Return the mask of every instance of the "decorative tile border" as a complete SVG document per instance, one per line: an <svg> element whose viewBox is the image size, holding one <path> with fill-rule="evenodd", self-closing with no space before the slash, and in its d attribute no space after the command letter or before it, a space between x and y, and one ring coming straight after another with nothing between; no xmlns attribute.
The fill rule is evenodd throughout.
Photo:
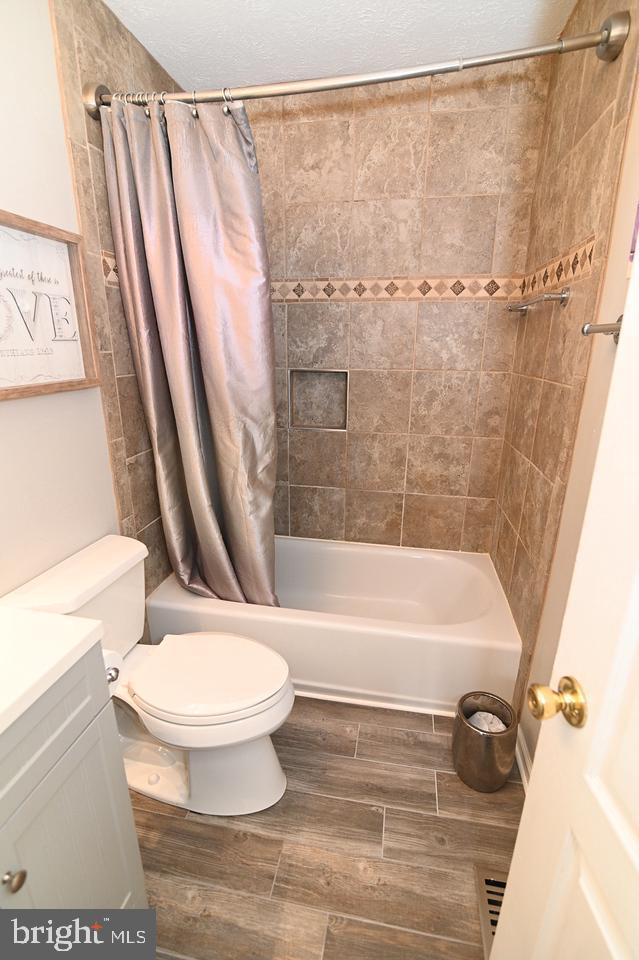
<svg viewBox="0 0 639 960"><path fill-rule="evenodd" d="M594 235L572 248L565 254L550 261L533 272L523 277L519 288L522 296L533 295L538 290L550 290L556 287L562 286L572 279L583 279L591 274L595 239Z"/></svg>
<svg viewBox="0 0 639 960"><path fill-rule="evenodd" d="M276 280L271 283L272 298L273 302L292 303L312 301L318 302L342 302L408 300L412 301L469 299L476 300L507 300L518 291L521 279L517 277L472 276L468 277L428 277L418 276L359 278L337 278Z"/></svg>
<svg viewBox="0 0 639 960"><path fill-rule="evenodd" d="M102 264L105 281L108 284L119 285L119 280L117 267L114 254L106 251L102 251Z"/></svg>
<svg viewBox="0 0 639 960"><path fill-rule="evenodd" d="M279 303L384 301L397 300L419 301L428 300L448 300L503 301L533 295L537 289L550 290L574 279L583 279L591 274L595 237L591 236L561 256L554 258L526 276L495 277L482 275L466 277L437 277L411 276L397 277L284 279L271 281L272 301ZM115 255L102 250L102 262L106 284L119 284Z"/></svg>

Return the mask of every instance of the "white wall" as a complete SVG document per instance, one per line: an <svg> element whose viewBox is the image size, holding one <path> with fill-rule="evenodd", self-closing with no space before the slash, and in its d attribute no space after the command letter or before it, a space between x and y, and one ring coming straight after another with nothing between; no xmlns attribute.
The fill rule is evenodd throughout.
<svg viewBox="0 0 639 960"><path fill-rule="evenodd" d="M548 683L559 680L552 672L588 498L615 355L616 348L612 338L595 334L561 522L536 648L531 667L530 682ZM596 322L613 323L623 312L629 278L628 257L639 196L639 91L637 91L630 117L612 227L610 249ZM540 724L524 711L521 722L526 752L532 758L537 742Z"/></svg>
<svg viewBox="0 0 639 960"><path fill-rule="evenodd" d="M94 389L0 402L0 594L6 592L104 534L118 530L100 393ZM3 132L0 153L0 208L77 233L77 221L56 71L53 40L47 0L2 0L0 7L0 128Z"/></svg>

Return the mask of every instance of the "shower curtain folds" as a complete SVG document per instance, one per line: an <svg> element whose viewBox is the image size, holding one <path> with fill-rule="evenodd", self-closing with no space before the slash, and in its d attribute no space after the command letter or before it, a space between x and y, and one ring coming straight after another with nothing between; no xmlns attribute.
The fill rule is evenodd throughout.
<svg viewBox="0 0 639 960"><path fill-rule="evenodd" d="M275 605L273 499L275 486L276 452L274 354L269 275L258 172L250 127L242 104L234 103L227 114L216 104L200 107L196 118L185 103L151 104L148 110L116 101L101 110L108 195L120 285L137 378L154 456L161 513L170 561L180 583L197 594L235 601Z"/></svg>

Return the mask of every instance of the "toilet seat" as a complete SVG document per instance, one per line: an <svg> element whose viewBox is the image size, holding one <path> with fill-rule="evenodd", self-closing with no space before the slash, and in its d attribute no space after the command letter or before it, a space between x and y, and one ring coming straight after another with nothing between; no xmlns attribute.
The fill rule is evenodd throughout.
<svg viewBox="0 0 639 960"><path fill-rule="evenodd" d="M268 711L286 697L290 685L288 664L278 653L260 643L238 635L204 632L169 636L135 667L128 679L128 690L131 700L142 713L170 724L193 726L209 726L234 722Z"/></svg>

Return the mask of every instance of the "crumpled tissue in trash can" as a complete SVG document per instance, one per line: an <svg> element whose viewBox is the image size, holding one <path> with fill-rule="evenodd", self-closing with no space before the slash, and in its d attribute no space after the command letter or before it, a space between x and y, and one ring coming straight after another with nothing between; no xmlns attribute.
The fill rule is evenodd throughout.
<svg viewBox="0 0 639 960"><path fill-rule="evenodd" d="M468 723L478 729L487 732L497 733L505 731L507 727L497 716L489 712L483 711L478 711L468 718Z"/></svg>

